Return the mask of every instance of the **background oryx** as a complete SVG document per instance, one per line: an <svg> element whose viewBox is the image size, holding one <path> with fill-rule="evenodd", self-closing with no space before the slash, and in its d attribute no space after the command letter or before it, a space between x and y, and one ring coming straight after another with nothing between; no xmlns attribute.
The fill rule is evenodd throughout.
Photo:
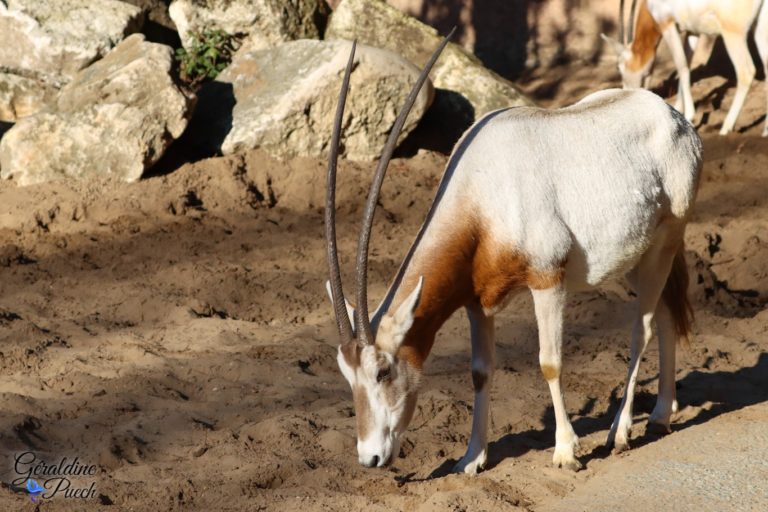
<svg viewBox="0 0 768 512"><path fill-rule="evenodd" d="M621 1L619 20L621 41L615 41L602 36L613 45L618 55L618 64L624 87L639 87L647 85L647 78L651 71L659 41L663 37L671 51L680 81L676 107L683 112L687 120L693 120L695 109L691 93L689 61L692 51L691 44L681 38L680 30L695 35L722 36L726 49L735 69L737 81L736 92L729 111L720 131L721 136L732 130L738 117L755 74L755 69L746 39L754 24L754 39L764 70L768 77L768 4L760 0L640 0L635 13L635 0L630 9L628 38L624 41L623 0ZM768 118L762 135L768 135ZM768 102L768 80L766 92Z"/></svg>

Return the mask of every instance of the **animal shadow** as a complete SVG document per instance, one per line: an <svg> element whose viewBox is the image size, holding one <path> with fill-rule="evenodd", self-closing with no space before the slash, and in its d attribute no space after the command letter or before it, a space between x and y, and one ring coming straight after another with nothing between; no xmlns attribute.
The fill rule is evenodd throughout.
<svg viewBox="0 0 768 512"><path fill-rule="evenodd" d="M768 353L762 353L754 366L731 371L707 371L706 366L693 370L677 383L677 397L681 411L672 417L672 434L704 423L723 414L768 401ZM519 457L532 450L550 450L554 449L555 421L553 409L550 405L543 415L544 428L506 434L495 441L489 442L486 470L492 469L508 458ZM591 415L595 405L594 399L588 400L571 423L577 435L583 437L609 429L620 404L619 391L624 388L617 387L612 391L607 410L603 413ZM638 420L638 416L647 416L655 406L656 394L638 389L635 396L633 437L630 441L631 449L637 449L660 439L663 435L643 429L644 421ZM612 454L612 448L601 444L577 459L586 466L592 461L606 458ZM447 459L430 473L426 480L443 477L450 474L457 459ZM648 385L657 378L653 377L639 384ZM675 417L687 417L683 420L676 420ZM686 411L696 411L688 416Z"/></svg>

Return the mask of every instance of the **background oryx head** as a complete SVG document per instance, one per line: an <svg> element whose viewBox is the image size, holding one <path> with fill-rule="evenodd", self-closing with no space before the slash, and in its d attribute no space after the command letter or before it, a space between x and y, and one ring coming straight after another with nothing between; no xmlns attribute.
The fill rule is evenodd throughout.
<svg viewBox="0 0 768 512"><path fill-rule="evenodd" d="M633 0L630 9L628 28L625 32L624 15L624 0L621 0L619 18L619 40L613 39L601 33L601 37L616 54L618 67L622 80L622 85L625 89L647 87L655 58L655 48L658 41L658 36L646 51L638 52L636 47L647 45L633 45L635 37L635 13L637 0ZM651 15L645 10L643 14L649 16Z"/></svg>
<svg viewBox="0 0 768 512"><path fill-rule="evenodd" d="M395 122L379 161L368 196L358 245L357 260L357 310L344 298L338 260L335 227L335 189L337 160L343 111L354 59L355 43L353 43L340 94L335 120L329 160L325 220L330 279L327 287L334 309L341 342L338 353L338 364L352 391L356 416L358 457L361 464L370 467L388 465L399 452L399 442L411 419L416 405L417 391L421 369L409 360L407 347L403 347L403 343L412 325L421 294L423 279L419 280L392 312L384 312L374 329L369 318L367 304L367 256L373 217L381 185L404 122L434 63L451 36L449 35L440 45L422 71Z"/></svg>

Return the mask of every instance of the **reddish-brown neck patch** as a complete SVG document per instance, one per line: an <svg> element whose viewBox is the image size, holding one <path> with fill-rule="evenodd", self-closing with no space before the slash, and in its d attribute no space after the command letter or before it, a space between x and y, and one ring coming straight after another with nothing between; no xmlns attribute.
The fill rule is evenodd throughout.
<svg viewBox="0 0 768 512"><path fill-rule="evenodd" d="M484 223L473 219L444 230L410 264L397 295L401 298L413 289L419 276L425 277L420 301L415 313L414 323L398 353L398 357L407 360L412 367L421 368L432 347L437 331L458 308L474 304L486 310L492 310L502 304L509 294L526 288L541 289L556 285L564 279L562 266L550 272L541 272L532 268L527 258L513 247L497 243L483 227ZM394 310L401 300L396 300L390 309Z"/></svg>
<svg viewBox="0 0 768 512"><path fill-rule="evenodd" d="M470 219L452 229L444 229L428 247L418 253L411 262L397 293L397 297L391 310L395 309L404 296L415 287L419 276L425 277L420 299L414 317L414 322L405 339L398 353L398 357L404 359L414 368L421 368L432 347L437 331L455 310L473 300L472 263L477 248L476 223Z"/></svg>
<svg viewBox="0 0 768 512"><path fill-rule="evenodd" d="M654 57L656 49L662 34L659 26L651 15L647 8L646 1L642 0L639 4L636 24L634 32L634 38L631 44L631 58L625 63L628 70L636 72L642 70Z"/></svg>

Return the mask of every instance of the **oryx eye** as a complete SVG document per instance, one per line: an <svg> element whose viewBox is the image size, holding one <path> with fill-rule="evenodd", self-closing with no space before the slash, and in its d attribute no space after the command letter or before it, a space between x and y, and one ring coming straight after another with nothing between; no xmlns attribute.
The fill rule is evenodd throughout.
<svg viewBox="0 0 768 512"><path fill-rule="evenodd" d="M380 383L384 381L389 379L391 375L391 371L389 367L385 367L387 368L382 368L378 370L376 377L377 384L378 383Z"/></svg>

